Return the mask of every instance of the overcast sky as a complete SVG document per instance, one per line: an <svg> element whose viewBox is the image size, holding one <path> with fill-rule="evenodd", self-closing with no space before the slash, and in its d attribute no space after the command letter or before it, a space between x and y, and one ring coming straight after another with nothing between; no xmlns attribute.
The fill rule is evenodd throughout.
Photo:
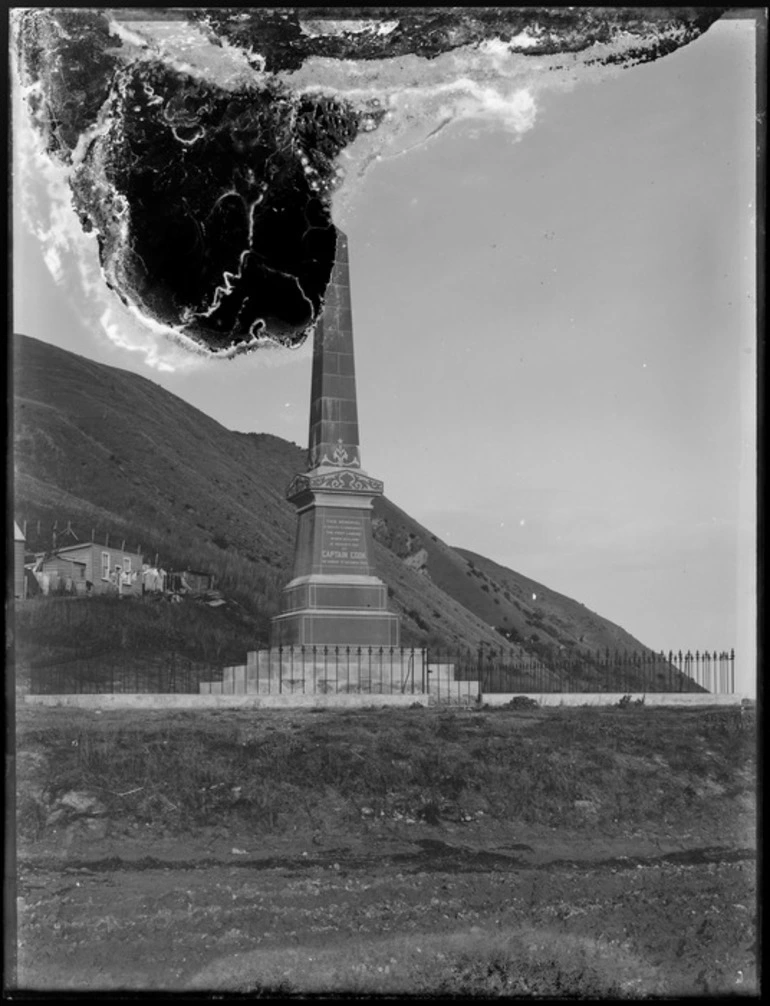
<svg viewBox="0 0 770 1006"><path fill-rule="evenodd" d="M602 81L539 94L534 125L518 138L488 122L462 120L406 155L380 161L368 175L342 221L349 236L363 466L385 482L386 495L450 544L472 549L583 602L655 649L737 649L742 687L754 676L755 443L754 22L722 21L677 53ZM109 339L94 308L67 284L57 285L44 261L44 246L17 212L14 249L15 330L152 379L233 429L274 433L305 446L307 437L311 350L262 352L230 362L205 362L163 370Z"/></svg>

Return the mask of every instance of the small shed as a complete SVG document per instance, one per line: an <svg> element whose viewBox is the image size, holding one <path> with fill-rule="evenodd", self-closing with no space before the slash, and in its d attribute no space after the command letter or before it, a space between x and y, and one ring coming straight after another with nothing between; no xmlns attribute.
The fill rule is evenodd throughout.
<svg viewBox="0 0 770 1006"><path fill-rule="evenodd" d="M27 594L26 589L26 581L24 565L25 563L25 550L26 546L24 534L16 521L14 521L14 598L22 600L26 599Z"/></svg>
<svg viewBox="0 0 770 1006"><path fill-rule="evenodd" d="M206 572L191 570L173 571L169 574L170 589L182 593L204 593L212 589L214 585L214 576Z"/></svg>

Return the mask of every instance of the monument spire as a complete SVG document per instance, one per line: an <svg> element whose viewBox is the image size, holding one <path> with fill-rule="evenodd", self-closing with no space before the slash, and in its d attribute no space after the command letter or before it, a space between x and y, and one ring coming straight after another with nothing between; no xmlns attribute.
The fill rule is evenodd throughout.
<svg viewBox="0 0 770 1006"><path fill-rule="evenodd" d="M347 238L338 230L335 262L326 295L322 316L315 330L314 343L307 471L294 477L286 493L298 512L293 578L282 590L281 611L271 622L271 645L342 645L398 647L399 619L387 610L387 587L375 574L371 517L374 498L383 494L383 483L361 471L353 346L353 336Z"/></svg>
<svg viewBox="0 0 770 1006"><path fill-rule="evenodd" d="M322 316L315 330L311 390L308 461L309 470L327 466L360 468L360 454L354 360L352 317L347 237L338 229L335 261L326 294Z"/></svg>

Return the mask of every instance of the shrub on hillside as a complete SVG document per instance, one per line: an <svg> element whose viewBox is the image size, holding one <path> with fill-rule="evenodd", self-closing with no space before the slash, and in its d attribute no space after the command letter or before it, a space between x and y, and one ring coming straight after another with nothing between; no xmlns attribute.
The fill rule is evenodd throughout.
<svg viewBox="0 0 770 1006"><path fill-rule="evenodd" d="M528 696L522 695L516 695L511 700L499 708L505 709L518 710L539 709L539 703L534 699Z"/></svg>

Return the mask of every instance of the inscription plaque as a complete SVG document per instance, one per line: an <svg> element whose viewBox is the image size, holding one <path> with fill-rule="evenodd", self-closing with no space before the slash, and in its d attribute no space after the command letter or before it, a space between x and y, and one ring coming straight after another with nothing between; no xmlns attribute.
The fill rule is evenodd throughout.
<svg viewBox="0 0 770 1006"><path fill-rule="evenodd" d="M364 520L365 516L348 511L343 513L331 513L327 511L323 515L323 522L321 538L321 563L324 570L342 569L349 572L353 570L366 574L369 567Z"/></svg>

